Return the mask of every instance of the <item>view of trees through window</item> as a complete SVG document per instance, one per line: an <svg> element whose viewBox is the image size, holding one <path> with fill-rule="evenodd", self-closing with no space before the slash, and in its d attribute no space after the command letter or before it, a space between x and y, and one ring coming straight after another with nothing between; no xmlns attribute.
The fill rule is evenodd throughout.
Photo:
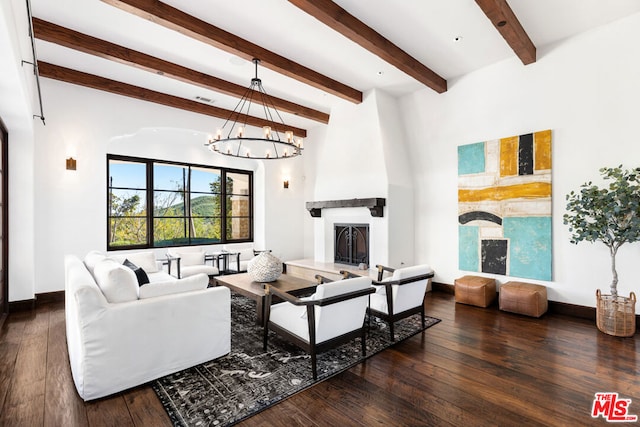
<svg viewBox="0 0 640 427"><path fill-rule="evenodd" d="M109 155L108 160L108 208L109 222L108 245L110 249L138 247L158 247L184 245L193 245L252 240L252 214L251 171L231 171L220 168L162 162L152 160L128 158Z"/></svg>

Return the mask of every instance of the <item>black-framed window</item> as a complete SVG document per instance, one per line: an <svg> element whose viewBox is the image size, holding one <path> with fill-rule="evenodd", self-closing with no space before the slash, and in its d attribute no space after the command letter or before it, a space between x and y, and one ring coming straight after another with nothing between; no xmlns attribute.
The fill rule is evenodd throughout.
<svg viewBox="0 0 640 427"><path fill-rule="evenodd" d="M248 171L113 155L107 156L108 186L107 190L108 234L108 250L210 244L253 241L253 219L252 172Z"/></svg>

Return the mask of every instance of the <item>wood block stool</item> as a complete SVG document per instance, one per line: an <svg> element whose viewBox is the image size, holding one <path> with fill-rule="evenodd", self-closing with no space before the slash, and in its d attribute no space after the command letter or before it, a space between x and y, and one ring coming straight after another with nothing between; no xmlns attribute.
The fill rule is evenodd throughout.
<svg viewBox="0 0 640 427"><path fill-rule="evenodd" d="M455 301L458 303L473 305L481 307L487 307L495 300L496 294L496 286L495 279L469 275L456 279L455 280Z"/></svg>
<svg viewBox="0 0 640 427"><path fill-rule="evenodd" d="M540 317L546 312L548 307L547 296L547 291L545 286L522 282L511 281L504 284L500 287L499 298L499 306L500 310L531 316L536 317Z"/></svg>

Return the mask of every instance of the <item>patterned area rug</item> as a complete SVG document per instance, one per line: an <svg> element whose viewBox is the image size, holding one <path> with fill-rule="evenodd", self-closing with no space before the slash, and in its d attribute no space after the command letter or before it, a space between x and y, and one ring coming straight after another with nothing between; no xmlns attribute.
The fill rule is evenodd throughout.
<svg viewBox="0 0 640 427"><path fill-rule="evenodd" d="M390 341L388 327L385 323L372 319L367 338L367 356L362 358L360 339L317 355L318 381L312 379L310 355L280 339L274 333L270 334L267 353L262 350L262 328L255 325L255 302L232 293L232 338L231 353L220 358L162 378L151 384L175 426L222 426L235 424L275 404L289 396L343 371L392 345ZM419 314L395 323L396 343L423 331ZM439 319L426 317L426 329L438 323Z"/></svg>

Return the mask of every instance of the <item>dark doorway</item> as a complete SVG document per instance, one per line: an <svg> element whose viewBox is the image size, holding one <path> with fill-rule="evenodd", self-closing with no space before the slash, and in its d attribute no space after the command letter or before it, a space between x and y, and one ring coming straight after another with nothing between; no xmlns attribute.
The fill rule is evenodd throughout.
<svg viewBox="0 0 640 427"><path fill-rule="evenodd" d="M339 263L353 265L359 265L360 263L369 264L369 226L366 224L334 224L334 262Z"/></svg>
<svg viewBox="0 0 640 427"><path fill-rule="evenodd" d="M8 199L8 131L0 118L0 193L0 202L1 206L0 213L0 304L0 318L8 312Z"/></svg>

